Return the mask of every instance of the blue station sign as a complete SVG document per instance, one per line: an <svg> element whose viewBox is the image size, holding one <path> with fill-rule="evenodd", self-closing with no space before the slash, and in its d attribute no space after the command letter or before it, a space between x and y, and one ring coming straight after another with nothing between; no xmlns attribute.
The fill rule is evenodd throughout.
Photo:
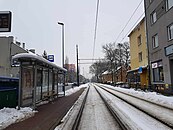
<svg viewBox="0 0 173 130"><path fill-rule="evenodd" d="M48 59L50 62L54 62L54 55L48 55Z"/></svg>

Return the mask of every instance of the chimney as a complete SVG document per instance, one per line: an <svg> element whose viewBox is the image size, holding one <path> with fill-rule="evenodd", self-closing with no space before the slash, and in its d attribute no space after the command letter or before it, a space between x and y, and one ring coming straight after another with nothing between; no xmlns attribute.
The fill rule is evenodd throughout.
<svg viewBox="0 0 173 130"><path fill-rule="evenodd" d="M22 47L23 47L24 50L25 48L25 44L24 42Z"/></svg>
<svg viewBox="0 0 173 130"><path fill-rule="evenodd" d="M35 49L30 49L29 51L35 54Z"/></svg>
<svg viewBox="0 0 173 130"><path fill-rule="evenodd" d="M17 41L16 42L16 43L19 47L21 44L21 43Z"/></svg>

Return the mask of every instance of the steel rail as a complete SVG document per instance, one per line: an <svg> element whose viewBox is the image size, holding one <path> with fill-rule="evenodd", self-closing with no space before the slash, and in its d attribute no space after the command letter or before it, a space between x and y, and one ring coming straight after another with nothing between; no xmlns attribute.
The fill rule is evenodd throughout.
<svg viewBox="0 0 173 130"><path fill-rule="evenodd" d="M105 104L109 111L117 122L122 129L123 130L130 130L130 127L129 127L125 124L122 122L123 121L119 119L118 115L114 110L108 103L106 100L101 94L95 86L94 87L98 93Z"/></svg>
<svg viewBox="0 0 173 130"><path fill-rule="evenodd" d="M139 110L143 112L149 116L160 122L170 128L173 129L173 125L170 124L164 121L149 113L135 105L126 100L115 94L107 90L108 89L121 93L132 97L142 101L147 102L153 104L154 104L154 103L140 98L138 98L129 94L117 91L114 89L109 88L105 89L104 87L106 87L104 85L100 85L100 87L98 84L94 84L97 86L101 88L111 94L122 100L128 104ZM156 104L154 105L160 106L164 108L164 106L160 105L159 105L155 103ZM172 110L172 109L165 107L165 109L169 109Z"/></svg>

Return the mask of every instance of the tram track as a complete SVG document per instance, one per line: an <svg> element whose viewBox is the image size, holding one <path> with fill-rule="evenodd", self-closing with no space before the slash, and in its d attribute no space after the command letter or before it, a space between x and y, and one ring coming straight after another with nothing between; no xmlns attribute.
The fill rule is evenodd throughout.
<svg viewBox="0 0 173 130"><path fill-rule="evenodd" d="M112 107L109 106L99 92L100 91L96 89L93 84L90 84L90 91L87 97L88 98L86 103L83 109L82 117L81 120L77 120L80 121L77 123L78 125L75 130L79 129L80 130L84 130L89 129L93 130L98 129L105 129L126 130L128 129L120 120L116 114ZM91 119L91 120L89 119L90 117ZM89 112L88 110L89 108ZM103 110L100 110L101 109ZM93 113L90 113L91 112ZM87 120L88 119L90 120ZM112 124L114 125L111 125Z"/></svg>
<svg viewBox="0 0 173 130"><path fill-rule="evenodd" d="M116 120L122 129L123 130L130 130L129 126L126 124L121 120L120 119L120 118L116 112L112 107L113 106L110 106L106 99L103 97L97 88L95 88L96 90L99 94L102 99L110 112L112 115Z"/></svg>
<svg viewBox="0 0 173 130"><path fill-rule="evenodd" d="M106 102L97 89L91 84L90 83L88 89L82 100L83 100L80 106L80 109L79 107L76 109L79 109L76 115L77 116L71 116L72 114L70 116L71 119L68 119L64 125L63 127L58 127L62 130L83 130L88 129L92 130L99 129L110 129L111 127L111 130L130 130L129 128L122 123L118 117L115 112ZM87 109L90 109L89 113L88 111L87 113ZM106 117L102 118L102 116L103 115ZM105 109L104 108L108 109L107 110L107 112ZM104 106L104 107L102 106L103 104ZM93 96L95 95L96 97ZM95 102L98 101L100 102ZM92 101L93 99L93 103ZM100 110L98 109L102 109ZM75 117L75 119L73 118ZM113 122L112 120L113 118ZM87 120L88 119L90 120Z"/></svg>
<svg viewBox="0 0 173 130"><path fill-rule="evenodd" d="M99 87L104 90L118 98L123 101L130 105L146 114L156 120L165 125L171 129L173 129L173 109L169 108L170 107L165 107L162 105L156 104L158 103L153 103L153 102L142 99L129 94L118 91L114 90L116 89L107 88L103 85L94 84L98 87ZM167 115L168 117L168 114L170 118L166 118ZM141 105L141 104L145 104L146 105ZM155 108L157 109L152 109ZM126 96L123 96L124 95Z"/></svg>
<svg viewBox="0 0 173 130"><path fill-rule="evenodd" d="M69 120L65 121L64 126L57 130L86 130L91 129L89 130L101 129L108 130L106 129L131 130L138 129L140 130L149 129L151 125L152 128L160 130L165 129L170 130L168 129L173 129L172 124L172 110L168 108L164 108L169 110L163 110L163 114L159 114L159 112L155 112L155 110L148 110L155 108L157 104L153 104L149 101L150 105L143 103L145 102L149 103L148 102L142 99L135 98L135 96L128 97L131 95L125 94L126 93L117 92L113 89L107 88L103 85L93 84L88 84L89 86L87 89L76 104L77 107L74 107L73 113L68 116ZM166 119L165 120L164 115L169 113L170 111L170 119ZM145 108L140 107L140 104L144 104ZM162 110L164 109L162 105L158 107L162 107L158 109ZM124 111L123 107L130 110L128 110ZM137 116L133 117L132 116L136 114L136 115ZM138 105L137 102L141 102ZM109 116L107 116L107 113L109 113ZM142 121L145 124L141 124ZM113 118L113 122L112 120L111 118ZM106 110L104 108L105 106ZM141 101L136 101L139 100ZM105 110L100 110L103 109ZM98 126L101 125L103 126Z"/></svg>

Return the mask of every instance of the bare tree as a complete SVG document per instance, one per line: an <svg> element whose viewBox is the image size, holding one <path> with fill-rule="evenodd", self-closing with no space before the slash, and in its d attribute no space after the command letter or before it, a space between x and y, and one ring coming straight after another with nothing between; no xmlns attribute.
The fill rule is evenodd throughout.
<svg viewBox="0 0 173 130"><path fill-rule="evenodd" d="M129 58L130 60L130 56L129 49L130 51L129 43L127 42L123 42L125 43L117 43L119 44L113 43L109 43L105 45L102 46L103 50L103 51L105 54L105 59L106 59L108 64L107 66L107 70L110 72L112 72L112 81L113 83L114 81L113 77L114 79L115 75L118 79L116 72L117 72L117 68L121 66L125 66L126 70L128 69L130 61ZM122 79L122 71L121 72L121 81ZM120 69L122 70L122 68Z"/></svg>
<svg viewBox="0 0 173 130"><path fill-rule="evenodd" d="M109 67L108 65L109 68L106 69L111 72L112 72L112 82L114 82L114 75L117 69L119 60L118 53L118 51L116 47L115 48L115 43L111 43L107 44L103 46L102 45L103 51L105 54L105 59L109 61L108 62Z"/></svg>
<svg viewBox="0 0 173 130"><path fill-rule="evenodd" d="M126 69L127 72L129 66L130 60L130 54L129 50L130 52L130 47L128 42L123 42L125 43L118 43L117 46L119 53L119 64L121 67L121 82L122 80L122 67L124 66Z"/></svg>
<svg viewBox="0 0 173 130"><path fill-rule="evenodd" d="M98 61L94 63L90 66L90 73L94 74L97 80L98 83L100 80L100 78L101 74L107 70L107 61L106 63L103 59L102 61Z"/></svg>
<svg viewBox="0 0 173 130"><path fill-rule="evenodd" d="M124 51L123 56L124 57L123 60L124 58L124 63L127 71L130 63L130 47L129 42L124 42L122 47L123 49L123 53Z"/></svg>

